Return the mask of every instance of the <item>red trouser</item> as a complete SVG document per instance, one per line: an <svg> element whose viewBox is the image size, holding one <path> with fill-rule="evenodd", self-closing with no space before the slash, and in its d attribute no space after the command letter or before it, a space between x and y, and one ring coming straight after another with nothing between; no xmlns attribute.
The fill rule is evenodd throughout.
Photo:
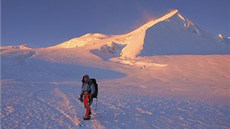
<svg viewBox="0 0 230 129"><path fill-rule="evenodd" d="M90 99L89 99L91 96L91 94L84 94L83 97L84 97L84 101L82 102L84 102L84 106L86 109L86 111L85 116L89 116L90 108Z"/></svg>

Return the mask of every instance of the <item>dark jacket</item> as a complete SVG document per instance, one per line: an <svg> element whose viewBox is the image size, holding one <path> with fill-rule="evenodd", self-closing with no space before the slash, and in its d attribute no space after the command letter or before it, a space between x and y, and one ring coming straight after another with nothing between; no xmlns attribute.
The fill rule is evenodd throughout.
<svg viewBox="0 0 230 129"><path fill-rule="evenodd" d="M85 94L94 94L95 92L95 87L91 80L89 78L88 80L84 82L82 79L82 83L83 81L81 91L81 96Z"/></svg>

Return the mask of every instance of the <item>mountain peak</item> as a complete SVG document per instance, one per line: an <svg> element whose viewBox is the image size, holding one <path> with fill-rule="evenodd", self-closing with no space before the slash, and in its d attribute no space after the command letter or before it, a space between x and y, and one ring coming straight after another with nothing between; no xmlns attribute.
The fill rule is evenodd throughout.
<svg viewBox="0 0 230 129"><path fill-rule="evenodd" d="M195 54L195 55L200 54L220 54L229 53L228 51L230 48L225 44L221 44L215 37L208 33L204 31L197 25L191 21L180 14L178 10L174 10L157 19L152 20L135 30L128 34L129 38L126 41L127 45L122 49L121 54L121 58L134 58L138 56L145 56L162 55Z"/></svg>
<svg viewBox="0 0 230 129"><path fill-rule="evenodd" d="M154 20L151 20L140 27L137 29L133 31L137 31L141 29L144 30L142 29L146 29L162 21L166 20L175 15L178 14L178 10L177 9L173 10L161 17Z"/></svg>
<svg viewBox="0 0 230 129"><path fill-rule="evenodd" d="M124 48L121 53L121 57L124 58L134 58L141 53L142 50L144 46L145 40L146 31L150 28L160 23L160 22L167 21L174 16L177 16L175 15L179 14L177 9L173 10L161 17L157 19L153 20L150 21L143 25L137 29L133 31L128 34L130 38L127 39L127 44Z"/></svg>

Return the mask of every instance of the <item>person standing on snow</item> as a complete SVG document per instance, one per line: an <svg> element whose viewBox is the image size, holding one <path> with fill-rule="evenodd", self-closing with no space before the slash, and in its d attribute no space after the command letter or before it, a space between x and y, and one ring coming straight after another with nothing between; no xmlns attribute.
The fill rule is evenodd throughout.
<svg viewBox="0 0 230 129"><path fill-rule="evenodd" d="M84 106L86 110L85 115L83 118L85 120L89 120L90 118L91 111L90 106L92 103L93 99L92 94L96 93L95 92L95 87L88 75L84 75L82 81L82 85L81 92L79 100L84 103Z"/></svg>

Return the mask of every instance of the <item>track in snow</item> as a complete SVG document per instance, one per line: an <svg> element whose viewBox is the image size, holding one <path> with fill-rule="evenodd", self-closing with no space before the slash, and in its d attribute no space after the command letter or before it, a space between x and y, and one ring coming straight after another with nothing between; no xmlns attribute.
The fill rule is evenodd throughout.
<svg viewBox="0 0 230 129"><path fill-rule="evenodd" d="M46 129L61 128L76 129L74 128L101 128L99 129L108 128L168 128L172 127L179 128L221 128L225 129L230 127L230 116L229 112L230 106L204 102L196 99L170 98L159 96L149 96L142 93L138 93L133 90L128 89L117 90L117 91L110 87L102 87L99 98L97 112L97 116L92 116L92 120L88 121L84 121L84 126L80 127L79 124L84 114L84 109L81 102L78 101L80 86L69 85L53 85L48 83L16 82L9 81L6 83L2 83L2 94L1 127L2 129L15 128L42 128ZM95 101L92 105L93 109L95 106ZM103 117L98 117L100 115Z"/></svg>

